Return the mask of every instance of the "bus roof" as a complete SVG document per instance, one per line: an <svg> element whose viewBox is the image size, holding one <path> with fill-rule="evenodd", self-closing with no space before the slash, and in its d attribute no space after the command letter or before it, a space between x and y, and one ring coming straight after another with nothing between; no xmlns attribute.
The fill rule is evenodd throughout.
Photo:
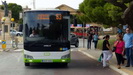
<svg viewBox="0 0 133 75"><path fill-rule="evenodd" d="M32 10L27 10L23 12L29 12L34 11L32 12L39 11L48 11L61 12L70 12L68 11L56 9L36 9Z"/></svg>

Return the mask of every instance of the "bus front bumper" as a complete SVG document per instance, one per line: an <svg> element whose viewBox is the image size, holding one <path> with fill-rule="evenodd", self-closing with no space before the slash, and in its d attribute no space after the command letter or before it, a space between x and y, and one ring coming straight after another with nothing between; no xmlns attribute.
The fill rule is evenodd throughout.
<svg viewBox="0 0 133 75"><path fill-rule="evenodd" d="M30 59L24 58L24 62L27 63L69 63L70 62L70 58L64 59Z"/></svg>

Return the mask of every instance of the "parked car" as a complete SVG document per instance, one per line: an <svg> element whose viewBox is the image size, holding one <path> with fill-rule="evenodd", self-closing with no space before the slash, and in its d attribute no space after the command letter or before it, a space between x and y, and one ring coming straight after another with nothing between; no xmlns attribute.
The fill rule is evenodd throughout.
<svg viewBox="0 0 133 75"><path fill-rule="evenodd" d="M10 35L21 36L23 35L23 33L16 30L10 30Z"/></svg>
<svg viewBox="0 0 133 75"><path fill-rule="evenodd" d="M71 45L75 45L75 47L78 47L79 45L79 41L78 36L72 33L70 35L70 43Z"/></svg>

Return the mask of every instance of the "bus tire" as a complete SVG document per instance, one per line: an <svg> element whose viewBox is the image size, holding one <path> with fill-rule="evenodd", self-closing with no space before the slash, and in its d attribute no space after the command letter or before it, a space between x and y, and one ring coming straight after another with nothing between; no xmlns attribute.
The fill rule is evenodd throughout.
<svg viewBox="0 0 133 75"><path fill-rule="evenodd" d="M30 63L25 63L25 66L30 66Z"/></svg>

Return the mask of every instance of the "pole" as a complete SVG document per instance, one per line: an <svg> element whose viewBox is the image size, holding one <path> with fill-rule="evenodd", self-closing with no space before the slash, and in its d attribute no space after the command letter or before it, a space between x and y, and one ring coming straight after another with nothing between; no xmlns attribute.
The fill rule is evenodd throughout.
<svg viewBox="0 0 133 75"><path fill-rule="evenodd" d="M12 48L14 48L13 44L14 42L14 36L16 35L13 34L14 24L13 26L14 22L14 18L11 18L11 24L12 32L11 36L12 42Z"/></svg>
<svg viewBox="0 0 133 75"><path fill-rule="evenodd" d="M11 26L12 32L11 37L12 35L12 48L14 48L13 43L13 22L11 22Z"/></svg>
<svg viewBox="0 0 133 75"><path fill-rule="evenodd" d="M33 0L33 9L35 9L35 0Z"/></svg>
<svg viewBox="0 0 133 75"><path fill-rule="evenodd" d="M83 23L83 48L85 48L85 42L84 31L85 23Z"/></svg>
<svg viewBox="0 0 133 75"><path fill-rule="evenodd" d="M5 40L5 31L4 27L5 21L3 21L2 26L2 39Z"/></svg>
<svg viewBox="0 0 133 75"><path fill-rule="evenodd" d="M3 21L2 24L2 49L5 50L6 50L6 45L5 34L5 30L4 25L5 27L5 18L1 21Z"/></svg>

